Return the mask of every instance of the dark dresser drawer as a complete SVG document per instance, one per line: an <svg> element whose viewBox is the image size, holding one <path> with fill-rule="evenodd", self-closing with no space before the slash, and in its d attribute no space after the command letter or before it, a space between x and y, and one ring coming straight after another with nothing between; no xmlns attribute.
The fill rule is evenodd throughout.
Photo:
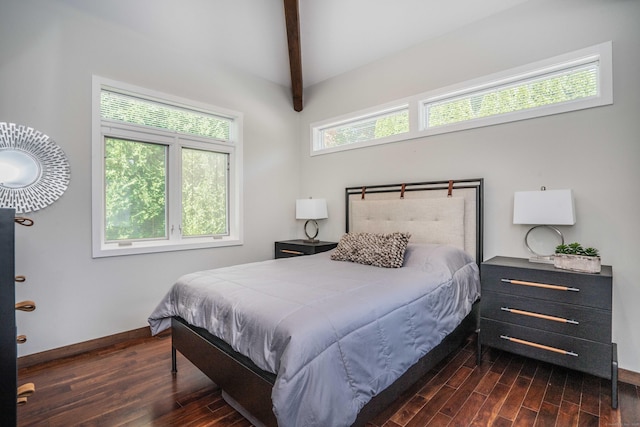
<svg viewBox="0 0 640 427"><path fill-rule="evenodd" d="M611 342L611 313L605 310L592 308L512 295L489 292L482 292L482 316L494 320L516 324L548 331L601 342Z"/></svg>
<svg viewBox="0 0 640 427"><path fill-rule="evenodd" d="M496 265L486 262L482 266L482 290L543 299L571 304L601 308L610 310L612 303L611 282L611 273L607 274L608 267L604 265L602 274L583 274L556 269L551 265L537 265L531 268L525 268L507 265ZM510 259L504 257L500 259Z"/></svg>
<svg viewBox="0 0 640 427"><path fill-rule="evenodd" d="M275 258L283 258L317 254L330 250L336 247L338 243L332 242L326 242L320 241L316 243L310 243L303 240L290 240L288 241L283 241L275 242Z"/></svg>
<svg viewBox="0 0 640 427"><path fill-rule="evenodd" d="M612 374L611 364L612 356L612 343L600 343L527 327L499 322L488 319L483 319L481 332L482 342L487 345L514 353L566 367L610 379ZM558 351L567 351L564 355ZM548 348L537 347L543 346ZM516 340L524 341L525 343Z"/></svg>

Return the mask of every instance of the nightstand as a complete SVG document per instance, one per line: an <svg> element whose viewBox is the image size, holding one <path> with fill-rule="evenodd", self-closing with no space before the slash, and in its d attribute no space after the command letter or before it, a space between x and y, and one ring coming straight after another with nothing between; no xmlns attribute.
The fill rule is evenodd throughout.
<svg viewBox="0 0 640 427"><path fill-rule="evenodd" d="M310 243L300 239L298 240L292 240L275 242L275 259L316 254L330 250L336 247L338 243L320 241L316 243Z"/></svg>
<svg viewBox="0 0 640 427"><path fill-rule="evenodd" d="M496 257L481 264L481 278L480 327L478 343L478 363L480 363L481 346L485 345L535 359L566 367L611 380L612 407L617 409L617 383L618 373L616 344L612 342L612 266L603 266L600 274L581 273L558 269L550 264L532 263L523 258Z"/></svg>

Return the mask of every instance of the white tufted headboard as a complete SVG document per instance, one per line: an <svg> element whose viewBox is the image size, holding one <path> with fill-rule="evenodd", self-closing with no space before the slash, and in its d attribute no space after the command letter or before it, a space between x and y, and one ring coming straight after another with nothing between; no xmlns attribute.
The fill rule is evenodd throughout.
<svg viewBox="0 0 640 427"><path fill-rule="evenodd" d="M346 189L347 232L373 232L377 233L406 232L412 233L410 242L449 244L463 249L471 255L478 263L482 263L482 179L474 179L404 184L382 185L363 187L350 187Z"/></svg>

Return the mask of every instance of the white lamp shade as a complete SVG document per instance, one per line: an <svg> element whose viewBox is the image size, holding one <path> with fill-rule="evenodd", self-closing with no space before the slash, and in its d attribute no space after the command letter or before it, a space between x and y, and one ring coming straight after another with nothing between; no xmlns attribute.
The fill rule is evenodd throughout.
<svg viewBox="0 0 640 427"><path fill-rule="evenodd" d="M514 203L513 224L564 225L574 225L576 222L574 202L571 189L563 189L561 190L551 190L535 191L515 192L514 199Z"/></svg>
<svg viewBox="0 0 640 427"><path fill-rule="evenodd" d="M307 199L300 199L296 200L296 219L311 219L315 220L320 219L324 219L328 218L327 204L325 199L314 199L311 198Z"/></svg>

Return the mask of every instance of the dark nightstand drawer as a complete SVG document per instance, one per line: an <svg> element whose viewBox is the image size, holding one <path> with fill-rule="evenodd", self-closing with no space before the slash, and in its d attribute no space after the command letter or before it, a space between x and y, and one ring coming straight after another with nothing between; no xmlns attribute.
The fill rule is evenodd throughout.
<svg viewBox="0 0 640 427"><path fill-rule="evenodd" d="M482 317L557 333L600 342L611 342L611 313L604 310L537 299L490 292L483 292L482 297L482 308L481 313Z"/></svg>
<svg viewBox="0 0 640 427"><path fill-rule="evenodd" d="M612 344L598 343L591 341L531 328L499 322L483 318L480 334L482 343L490 346L517 354L585 372L605 378L611 379L612 373ZM563 350L574 354L561 354L551 349ZM517 342L513 340L522 340L528 343ZM548 349L536 347L545 345Z"/></svg>
<svg viewBox="0 0 640 427"><path fill-rule="evenodd" d="M612 303L611 277L606 275L571 273L562 270L554 269L552 265L547 269L540 269L539 265L537 269L532 269L502 265L500 266L483 263L482 268L482 287L484 291L489 291L516 295L585 306L595 307L610 310Z"/></svg>
<svg viewBox="0 0 640 427"><path fill-rule="evenodd" d="M275 242L275 258L283 258L317 254L330 250L336 247L338 243L332 242L325 242L321 241L316 243L310 243L303 240L291 240L289 241L285 241Z"/></svg>

